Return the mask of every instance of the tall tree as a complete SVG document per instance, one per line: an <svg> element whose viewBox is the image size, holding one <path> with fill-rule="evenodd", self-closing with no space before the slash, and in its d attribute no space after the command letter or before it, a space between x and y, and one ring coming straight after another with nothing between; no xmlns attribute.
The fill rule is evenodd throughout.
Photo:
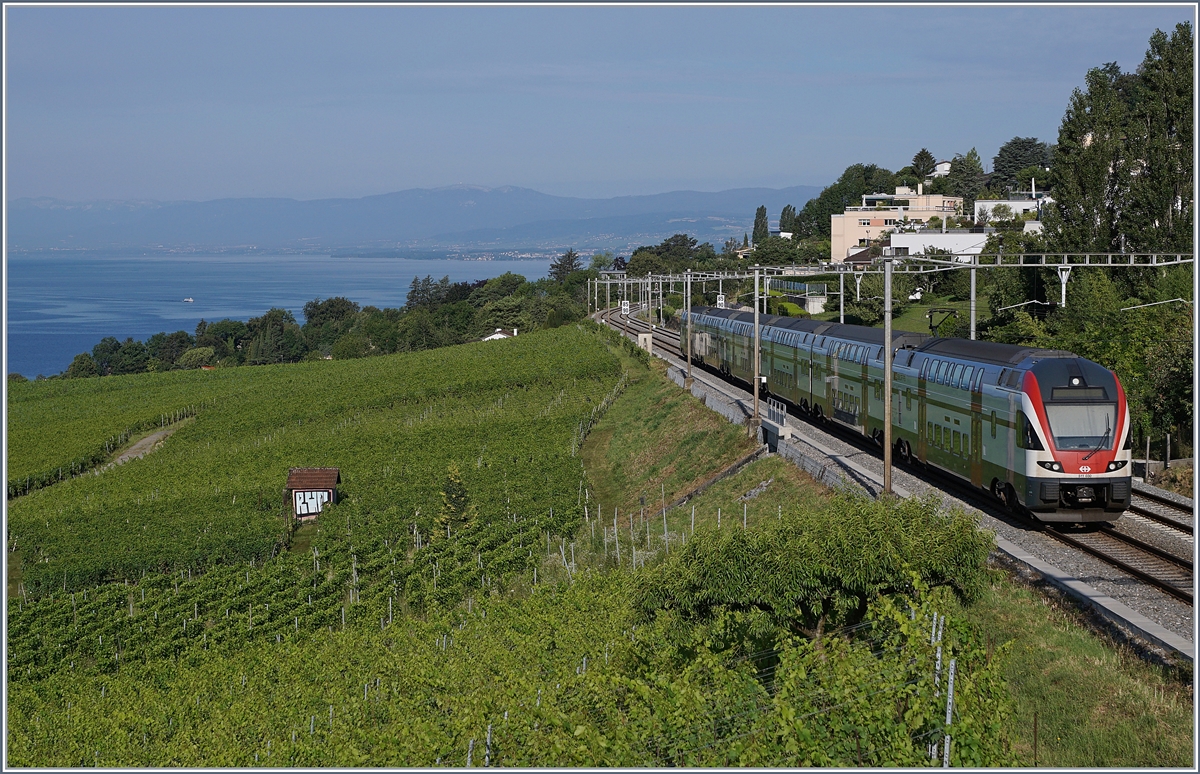
<svg viewBox="0 0 1200 774"><path fill-rule="evenodd" d="M564 282L570 274L583 268L581 259L578 253L572 248L550 264L549 270L549 274L551 278L560 283Z"/></svg>
<svg viewBox="0 0 1200 774"><path fill-rule="evenodd" d="M936 167L936 159L928 149L922 148L912 159L911 167L915 175L923 179L932 174Z"/></svg>
<svg viewBox="0 0 1200 774"><path fill-rule="evenodd" d="M993 172L990 186L995 190L1002 191L1021 183L1017 176L1018 172L1028 167L1048 168L1050 161L1050 151L1046 143L1039 142L1036 137L1014 137L1003 145L993 159Z"/></svg>
<svg viewBox="0 0 1200 774"><path fill-rule="evenodd" d="M1133 90L1114 61L1103 66L1089 70L1085 78L1086 91L1074 89L1060 127L1051 182L1055 192L1055 201L1048 218L1047 228L1051 249L1074 252L1119 252L1122 247L1118 224L1120 212L1128 197L1130 172L1125 151L1129 109L1127 97Z"/></svg>
<svg viewBox="0 0 1200 774"><path fill-rule="evenodd" d="M752 233L752 240L754 244L758 244L764 241L769 235L768 215L765 205L759 207L756 213Z"/></svg>
<svg viewBox="0 0 1200 774"><path fill-rule="evenodd" d="M792 232L794 229L794 223L796 215L796 209L792 204L785 205L781 213L779 223L781 232Z"/></svg>
<svg viewBox="0 0 1200 774"><path fill-rule="evenodd" d="M948 177L953 194L963 198L963 214L967 217L972 217L975 200L984 187L984 173L979 155L974 147L966 155L956 154L951 163Z"/></svg>
<svg viewBox="0 0 1200 774"><path fill-rule="evenodd" d="M831 215L844 213L847 206L860 206L863 194L882 193L895 186L895 177L891 171L873 164L854 164L847 168L836 182L822 190L821 194L808 201L796 217L794 224L796 234L801 238L818 237L829 240L831 233Z"/></svg>
<svg viewBox="0 0 1200 774"><path fill-rule="evenodd" d="M1127 149L1130 159L1129 204L1120 209L1120 233L1125 236L1125 248L1132 251L1191 251L1193 247L1193 138L1194 116L1193 71L1193 31L1189 23L1178 24L1170 37L1158 29L1150 38L1148 51L1138 71L1139 83L1130 117Z"/></svg>

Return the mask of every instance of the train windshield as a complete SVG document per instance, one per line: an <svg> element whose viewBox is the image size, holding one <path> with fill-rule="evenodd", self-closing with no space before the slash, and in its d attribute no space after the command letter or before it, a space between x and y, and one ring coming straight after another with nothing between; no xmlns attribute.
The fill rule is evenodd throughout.
<svg viewBox="0 0 1200 774"><path fill-rule="evenodd" d="M1062 404L1046 403L1045 408L1055 447L1060 450L1110 450L1115 446L1116 405L1110 403Z"/></svg>

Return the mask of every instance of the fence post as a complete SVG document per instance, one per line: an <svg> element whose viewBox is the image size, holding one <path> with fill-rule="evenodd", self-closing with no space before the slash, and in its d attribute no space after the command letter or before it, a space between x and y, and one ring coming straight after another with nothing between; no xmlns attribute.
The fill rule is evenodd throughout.
<svg viewBox="0 0 1200 774"><path fill-rule="evenodd" d="M950 763L950 752L951 736L949 732L952 721L954 684L956 660L951 658L949 667L948 688L948 695L946 709L946 732L943 743L943 768L949 767Z"/></svg>

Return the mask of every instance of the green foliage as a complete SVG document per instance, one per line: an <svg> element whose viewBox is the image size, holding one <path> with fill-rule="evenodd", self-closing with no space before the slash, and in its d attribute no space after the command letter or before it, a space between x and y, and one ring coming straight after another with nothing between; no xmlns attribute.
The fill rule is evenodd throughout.
<svg viewBox="0 0 1200 774"><path fill-rule="evenodd" d="M611 251L603 251L595 254L591 257L589 264L589 268L597 271L610 269L614 261L614 256Z"/></svg>
<svg viewBox="0 0 1200 774"><path fill-rule="evenodd" d="M514 766L921 765L930 740L951 732L953 765L1006 765L1004 649L984 651L976 634L953 618L945 624L941 672L929 640L934 613L952 611L946 590L972 599L991 540L960 514L939 515L932 502L874 503L842 494L828 512L773 515L754 530L699 531L657 567L647 563L640 572L568 569L581 520L579 443L624 387L610 349L627 339L590 321L501 343L350 362L23 385L73 397L93 384L91 409L120 383L149 385L165 395L190 394L207 378L218 399L139 465L130 465L12 501L11 522L28 581L8 620L8 756L16 766L231 766L466 765ZM182 565L79 588L60 589L58 552L32 549L50 537L45 522L80 524L77 511L59 521L60 512L97 499L129 520L125 533L177 513L168 494L141 516L133 496L149 482L191 500L192 524L175 523L175 553L184 554L196 533L277 518L278 500L253 498L258 481L274 481L301 454L305 464L340 464L342 499L305 528L293 548L209 565L202 574ZM949 730L944 720L945 664L956 658L956 712ZM221 472L219 498L190 483L188 468ZM819 642L793 636L824 608L832 610ZM90 561L131 547L113 534ZM473 511L449 539L437 539L439 525ZM673 603L646 608L646 596L665 586Z"/></svg>
<svg viewBox="0 0 1200 774"><path fill-rule="evenodd" d="M490 462L500 477L487 496L471 494L481 512L498 513L542 500L545 486L574 495L580 474L578 460L553 450L571 450L580 416L588 416L616 378L615 362L605 347L586 331L570 325L552 335L524 335L498 346L494 341L420 356L298 365L264 371L245 369L180 372L118 380L67 380L51 391L30 383L14 401L10 421L10 471L24 471L36 464L51 468L51 481L58 481L56 461L65 466L100 443L97 456L104 456L106 435L141 422L159 425L157 405L203 397L194 421L182 427L158 450L144 459L96 475L76 478L9 502L9 540L25 554L25 587L32 593L86 587L109 579L134 578L161 568L209 568L268 557L284 543L287 528L278 493L289 466L328 465L341 467L347 499L336 508L360 518L392 520L390 539L414 524L429 535L446 466L468 448L472 464ZM56 406L74 405L84 393L91 398L57 438L38 433ZM427 515L401 528L394 520L419 510ZM32 449L42 454L42 463L29 463L22 457ZM567 525L571 512L555 507ZM567 378L571 389L550 386ZM10 487L24 491L22 480L10 481ZM505 477L514 491L502 495ZM432 442L440 438L453 439L453 445ZM134 406L123 401L141 395Z"/></svg>
<svg viewBox="0 0 1200 774"><path fill-rule="evenodd" d="M465 486L462 481L462 474L457 462L451 462L447 469L446 477L441 490L442 505L437 518L434 536L439 539L444 531L448 539L473 523L477 516L477 510L472 502Z"/></svg>
<svg viewBox="0 0 1200 774"><path fill-rule="evenodd" d="M843 214L847 206L861 206L861 196L867 194L885 192L895 187L895 176L888 170L872 164L854 164L847 168L835 183L823 189L819 196L809 201L798 214L795 223L796 235L803 239L817 237L827 240L831 237L830 215Z"/></svg>
<svg viewBox="0 0 1200 774"><path fill-rule="evenodd" d="M333 297L323 301L319 298L306 303L303 309L306 326L320 327L328 323L338 323L348 320L359 313L360 309L358 304L344 297ZM414 277L415 288L410 291L410 295L425 292ZM431 278L427 277L426 283L431 285Z"/></svg>
<svg viewBox="0 0 1200 774"><path fill-rule="evenodd" d="M765 206L760 206L756 212L754 222L752 233L752 244L757 245L764 241L769 235L769 228L767 211Z"/></svg>
<svg viewBox="0 0 1200 774"><path fill-rule="evenodd" d="M564 283L569 275L583 268L582 261L578 253L572 248L558 258L551 262L548 273L553 280L560 283Z"/></svg>
<svg viewBox="0 0 1200 774"><path fill-rule="evenodd" d="M204 347L197 347L187 350L175 361L175 365L182 369L193 369L212 364L215 358L215 348L210 346Z"/></svg>
<svg viewBox="0 0 1200 774"><path fill-rule="evenodd" d="M854 299L846 302L846 314L859 320L859 324L873 326L882 322L884 318L884 278L882 274L865 275L861 283L860 295ZM908 298L915 290L916 281L913 275L908 274L894 273L892 279L892 308L893 316L899 316L909 303Z"/></svg>
<svg viewBox="0 0 1200 774"><path fill-rule="evenodd" d="M936 168L936 159L928 149L923 148L915 154L912 160L911 167L913 174L922 179L930 176Z"/></svg>
<svg viewBox="0 0 1200 774"><path fill-rule="evenodd" d="M1034 170L1043 170L1050 166L1050 150L1048 146L1034 137L1015 137L1002 145L993 160L993 173L988 185L992 190L999 191L1017 190L1031 177L1024 174L1030 167Z"/></svg>
<svg viewBox="0 0 1200 774"><path fill-rule="evenodd" d="M1151 38L1148 52L1136 74L1122 73L1115 62L1088 71L1085 90L1075 89L1061 124L1052 177L1055 202L1046 220L1050 245L1058 251L1143 252L1192 250L1193 211L1192 189L1194 97L1192 90L1193 66L1193 33L1190 23L1178 24L1170 37L1158 30Z"/></svg>
<svg viewBox="0 0 1200 774"><path fill-rule="evenodd" d="M769 236L760 241L756 241L754 251L751 255L751 262L763 265L786 265L796 263L803 260L798 250L800 243L792 239L775 236Z"/></svg>
<svg viewBox="0 0 1200 774"><path fill-rule="evenodd" d="M794 227L794 222L797 214L796 209L793 205L788 204L782 209L779 222L780 224L780 231L789 233L793 231Z"/></svg>
<svg viewBox="0 0 1200 774"><path fill-rule="evenodd" d="M975 200L983 189L985 177L980 157L974 147L966 155L956 154L952 161L947 179L954 196L963 197L963 214L968 217L972 217Z"/></svg>
<svg viewBox="0 0 1200 774"><path fill-rule="evenodd" d="M99 372L95 361L89 353L81 353L76 355L71 364L63 374L65 378L84 378L98 376Z"/></svg>
<svg viewBox="0 0 1200 774"><path fill-rule="evenodd" d="M910 569L926 583L951 586L964 600L975 597L985 580L983 564L992 545L991 537L978 531L972 519L960 512L943 515L936 500L876 501L846 493L839 496L826 514L790 513L756 531L731 530L698 532L681 551L643 576L636 587L631 604L641 620L648 621L665 612L681 622L711 620L723 610L759 610L767 614L775 626L819 640L826 628L856 623L866 614L868 603L877 596L911 588Z"/></svg>
<svg viewBox="0 0 1200 774"><path fill-rule="evenodd" d="M1122 208L1122 231L1126 236L1126 249L1141 251L1191 251L1194 219L1193 182L1195 96L1193 90L1194 46L1193 31L1189 22L1177 25L1170 36L1157 29L1150 39L1148 50L1138 71L1139 83L1138 96L1132 111L1130 129L1137 127L1126 152L1136 161L1138 172L1130 181L1128 206Z"/></svg>

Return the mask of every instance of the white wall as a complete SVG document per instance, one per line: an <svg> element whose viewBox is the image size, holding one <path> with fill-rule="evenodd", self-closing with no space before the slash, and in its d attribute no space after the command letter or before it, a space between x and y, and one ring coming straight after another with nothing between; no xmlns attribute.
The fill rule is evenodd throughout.
<svg viewBox="0 0 1200 774"><path fill-rule="evenodd" d="M1038 201L1027 199L1019 200L976 200L974 207L974 217L977 222L984 211L990 212L996 206L1002 204L1007 204L1016 216L1028 211L1038 212Z"/></svg>
<svg viewBox="0 0 1200 774"><path fill-rule="evenodd" d="M932 229L923 231L910 233L895 233L891 235L891 248L907 247L909 256L923 252L928 248L944 249L957 254L980 254L989 235L984 233L954 232L943 233Z"/></svg>

